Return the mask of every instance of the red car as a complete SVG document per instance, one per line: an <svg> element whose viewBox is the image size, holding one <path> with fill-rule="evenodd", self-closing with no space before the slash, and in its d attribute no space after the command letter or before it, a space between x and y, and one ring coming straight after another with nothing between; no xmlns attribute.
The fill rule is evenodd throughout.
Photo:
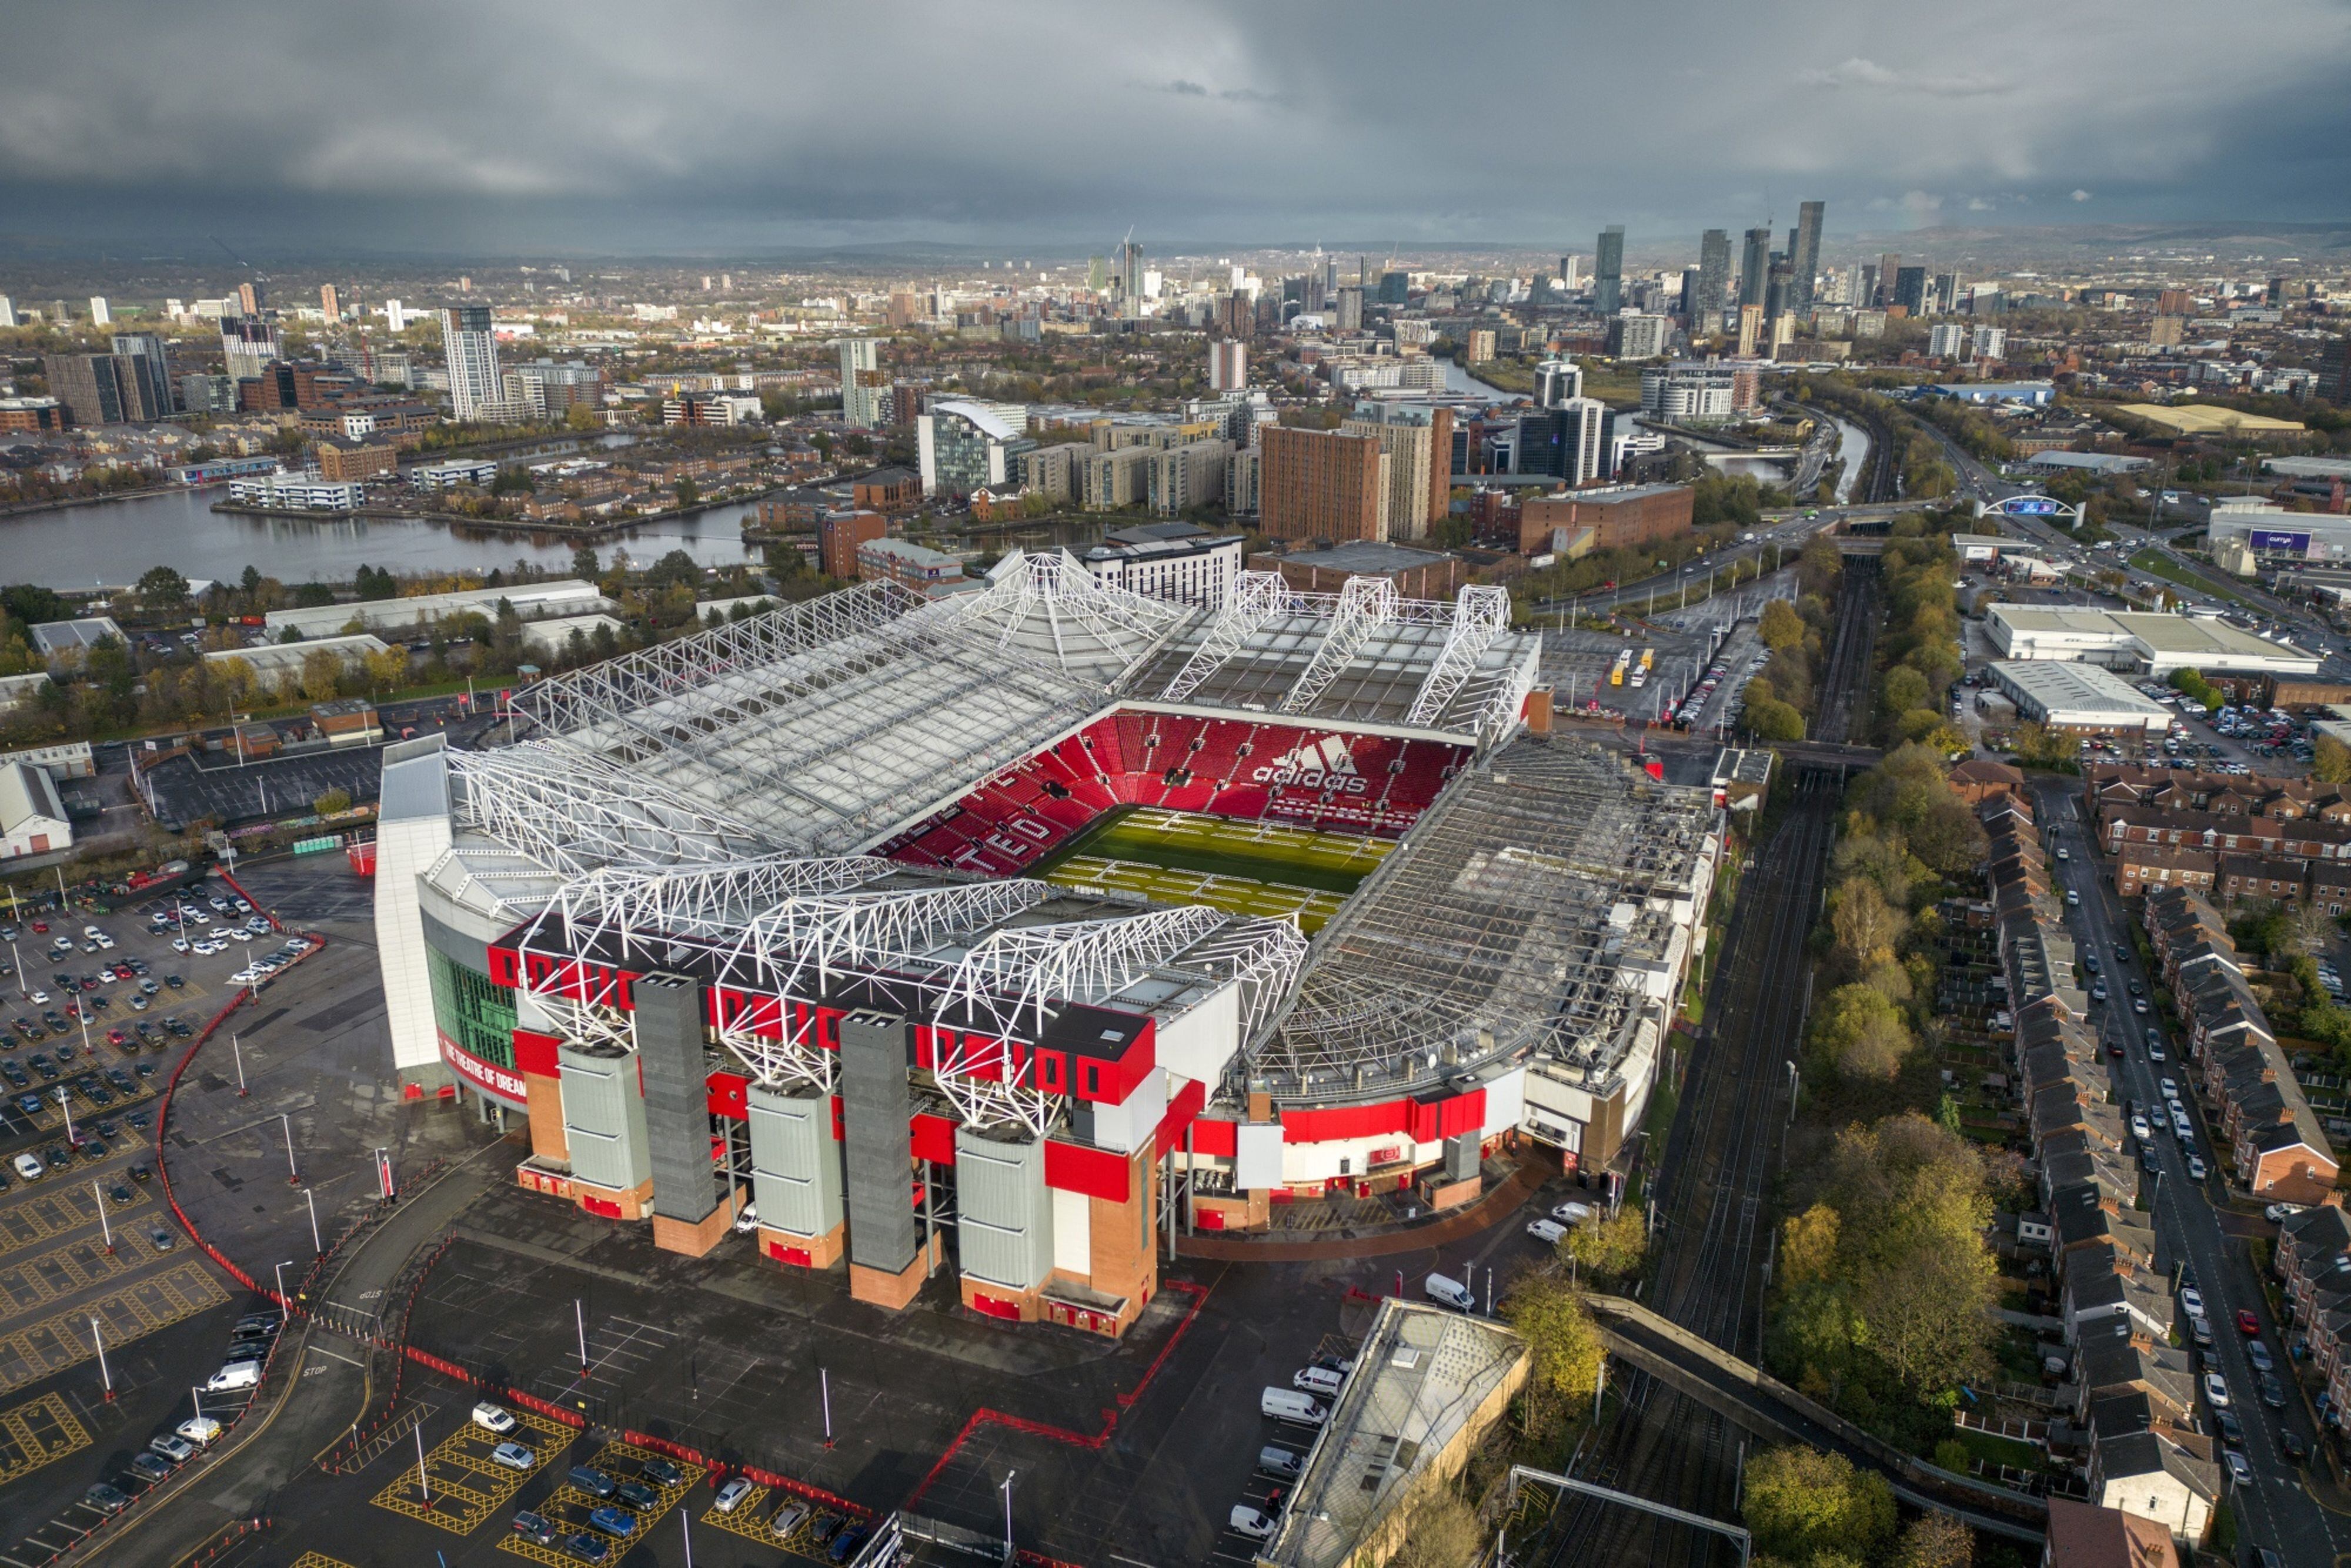
<svg viewBox="0 0 2351 1568"><path fill-rule="evenodd" d="M117 1028L110 1030L108 1036L110 1043L119 1047L122 1046L128 1037L124 1030Z"/></svg>
<svg viewBox="0 0 2351 1568"><path fill-rule="evenodd" d="M2240 1309L2236 1315L2237 1325L2241 1333L2249 1336L2258 1336L2261 1331L2259 1322L2254 1312L2249 1309Z"/></svg>
<svg viewBox="0 0 2351 1568"><path fill-rule="evenodd" d="M45 922L37 920L32 925L32 930L38 934L47 935L49 931L49 925Z"/></svg>

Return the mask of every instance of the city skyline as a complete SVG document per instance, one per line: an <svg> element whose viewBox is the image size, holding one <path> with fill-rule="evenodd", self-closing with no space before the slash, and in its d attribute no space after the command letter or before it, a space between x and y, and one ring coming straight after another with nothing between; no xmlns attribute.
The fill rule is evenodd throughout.
<svg viewBox="0 0 2351 1568"><path fill-rule="evenodd" d="M1621 222L1633 249L1666 234L1793 224L1799 199L1827 203L1831 236L1942 225L2314 220L2331 217L2346 185L2342 106L2322 88L2351 57L2351 19L2312 0L2288 0L2270 19L2294 51L2219 51L2197 63L2199 115L2180 116L2173 45L2186 5L2075 6L2098 49L2068 60L2062 90L2027 57L1955 61L1933 19L1823 3L1802 28L1730 8L1494 10L1512 47L1427 48L1426 16L1395 8L1198 9L1180 30L1149 16L1032 8L1019 30L970 30L956 14L800 17L725 5L672 16L604 6L417 7L399 37L471 40L366 92L369 56L299 6L254 0L189 13L137 0L18 17L0 88L0 242L31 249L246 244L414 254L558 248L631 256L921 242L1108 253L1124 230L1235 247L1292 239L1554 246ZM1579 114L1627 130L1616 154L1567 161L1489 133L1552 91L1561 57L1629 63L1574 82ZM1281 158L1170 159L1167 152L1210 140L1284 152ZM134 114L97 74L148 83ZM1454 106L1441 116L1395 113L1415 99ZM2013 20L2045 32L2048 13L2015 6ZM1043 93L1001 91L1019 76L1050 84ZM220 95L227 73L254 89Z"/></svg>

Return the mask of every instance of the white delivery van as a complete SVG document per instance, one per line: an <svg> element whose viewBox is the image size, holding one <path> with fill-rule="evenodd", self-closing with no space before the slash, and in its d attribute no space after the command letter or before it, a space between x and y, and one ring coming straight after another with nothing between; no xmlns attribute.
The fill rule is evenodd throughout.
<svg viewBox="0 0 2351 1568"><path fill-rule="evenodd" d="M256 1387L261 1376L260 1363L248 1361L226 1364L208 1379L204 1386L208 1393L221 1393Z"/></svg>
<svg viewBox="0 0 2351 1568"><path fill-rule="evenodd" d="M1425 1294L1435 1302L1466 1312L1473 1311L1476 1304L1475 1294L1467 1284L1440 1274L1430 1274L1424 1282Z"/></svg>
<svg viewBox="0 0 2351 1568"><path fill-rule="evenodd" d="M1319 1427L1328 1419L1328 1409L1302 1393L1268 1385L1260 1394L1260 1413L1266 1417L1297 1424Z"/></svg>
<svg viewBox="0 0 2351 1568"><path fill-rule="evenodd" d="M1343 1376L1332 1369L1318 1366L1310 1366L1293 1374L1293 1387L1302 1392L1326 1399L1335 1400L1343 1385Z"/></svg>

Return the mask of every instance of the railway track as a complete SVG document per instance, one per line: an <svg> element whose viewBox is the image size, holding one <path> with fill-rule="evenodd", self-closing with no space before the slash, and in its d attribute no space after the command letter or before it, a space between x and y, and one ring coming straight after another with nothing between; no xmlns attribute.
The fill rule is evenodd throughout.
<svg viewBox="0 0 2351 1568"><path fill-rule="evenodd" d="M1818 911L1842 795L1841 774L1806 768L1795 780L1793 806L1758 852L1733 916L1680 1105L1659 1166L1651 1255L1657 1261L1643 1294L1653 1310L1740 1357L1761 1361L1762 1270L1774 1223L1767 1197L1790 1112L1791 1070L1810 1000L1804 948ZM1733 1518L1742 1435L1726 1420L1640 1373L1619 1368L1614 1385L1619 1402L1577 1468L1579 1478L1714 1518ZM1569 1497L1559 1503L1541 1533L1512 1555L1519 1565L1653 1564L1703 1568L1731 1554L1721 1538L1602 1500ZM1816 738L1844 739L1866 689L1877 609L1877 575L1868 569L1846 575Z"/></svg>

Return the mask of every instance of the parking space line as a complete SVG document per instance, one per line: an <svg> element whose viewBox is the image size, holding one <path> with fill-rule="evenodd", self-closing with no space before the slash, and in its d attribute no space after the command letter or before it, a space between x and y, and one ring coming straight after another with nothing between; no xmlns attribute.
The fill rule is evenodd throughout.
<svg viewBox="0 0 2351 1568"><path fill-rule="evenodd" d="M92 1314L102 1320L112 1343L127 1343L227 1301L227 1294L193 1259L38 1322L0 1335L0 1393L8 1392L88 1359L95 1354L86 1328Z"/></svg>
<svg viewBox="0 0 2351 1568"><path fill-rule="evenodd" d="M419 1491L414 1467L403 1467L372 1500L376 1505L415 1518L458 1535L469 1535L508 1502L529 1479L551 1464L563 1448L557 1441L544 1440L534 1450L534 1462L527 1470L506 1466L489 1458L489 1452L504 1439L468 1420L434 1447L425 1457L424 1474L430 1484L432 1505L426 1507ZM550 1422L518 1414L517 1419L547 1439L569 1439L570 1433Z"/></svg>
<svg viewBox="0 0 2351 1568"><path fill-rule="evenodd" d="M350 1568L350 1565L315 1551L308 1551L291 1564L289 1568Z"/></svg>
<svg viewBox="0 0 2351 1568"><path fill-rule="evenodd" d="M657 1507L641 1513L630 1511L639 1526L627 1539L604 1537L619 1555L650 1536L653 1527L700 1483L706 1472L699 1466L679 1460L669 1461L685 1476L681 1483L655 1488L661 1496ZM588 1513L604 1504L568 1481L536 1507L536 1511L566 1529L601 1535L586 1522ZM643 1460L658 1457L646 1450L615 1440L607 1442L587 1464L618 1477L633 1477L651 1486L638 1472ZM577 1561L558 1549L540 1546L510 1532L500 1539L497 1547L553 1568L577 1568Z"/></svg>
<svg viewBox="0 0 2351 1568"><path fill-rule="evenodd" d="M0 1310L29 1311L58 1298L110 1281L139 1267L142 1260L127 1242L110 1255L95 1236L0 1266Z"/></svg>

